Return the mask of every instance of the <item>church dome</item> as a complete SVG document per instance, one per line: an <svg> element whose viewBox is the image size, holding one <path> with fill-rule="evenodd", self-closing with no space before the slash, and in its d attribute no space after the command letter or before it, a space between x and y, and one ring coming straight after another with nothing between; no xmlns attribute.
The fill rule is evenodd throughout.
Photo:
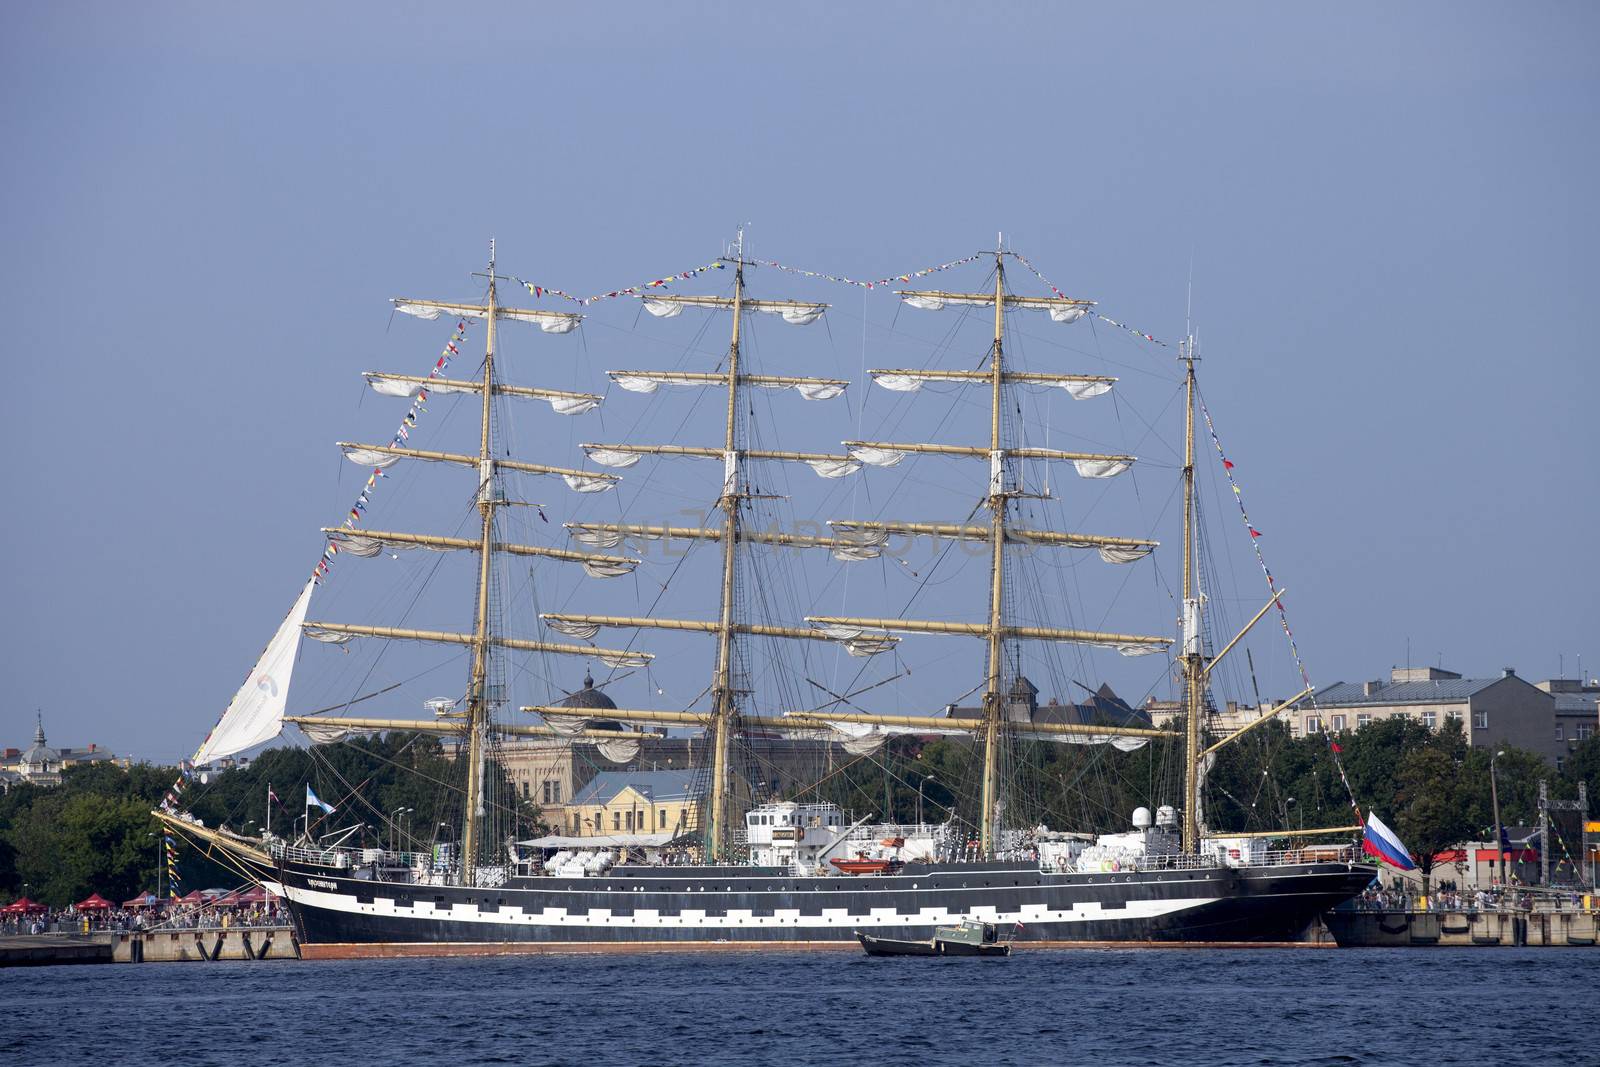
<svg viewBox="0 0 1600 1067"><path fill-rule="evenodd" d="M20 761L24 766L48 769L59 764L61 757L59 751L48 747L40 718L34 737L34 744L22 754Z"/></svg>
<svg viewBox="0 0 1600 1067"><path fill-rule="evenodd" d="M613 710L618 706L605 694L594 686L593 676L586 674L582 687L560 702L560 706L568 708L588 710Z"/></svg>

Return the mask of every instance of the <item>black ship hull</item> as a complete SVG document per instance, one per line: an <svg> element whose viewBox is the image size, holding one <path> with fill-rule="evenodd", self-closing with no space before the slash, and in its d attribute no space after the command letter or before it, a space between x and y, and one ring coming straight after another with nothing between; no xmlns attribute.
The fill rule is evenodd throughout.
<svg viewBox="0 0 1600 1067"><path fill-rule="evenodd" d="M307 957L720 947L854 947L857 931L903 939L929 939L937 927L969 917L1013 929L1018 945L1092 944L1279 943L1299 941L1316 916L1364 890L1375 873L1369 865L1340 863L1085 874L1041 872L1036 866L1001 863L911 865L895 875L806 877L751 867L624 867L595 877L516 877L502 887L473 889L353 876L358 872L292 862L258 872L262 882L286 897Z"/></svg>

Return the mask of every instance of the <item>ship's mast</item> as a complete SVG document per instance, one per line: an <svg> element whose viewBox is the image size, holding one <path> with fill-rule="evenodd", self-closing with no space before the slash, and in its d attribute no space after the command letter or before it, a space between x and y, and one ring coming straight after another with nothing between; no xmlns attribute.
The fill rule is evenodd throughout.
<svg viewBox="0 0 1600 1067"><path fill-rule="evenodd" d="M483 766L486 728L489 716L486 698L490 636L489 625L489 596L494 548L494 519L497 500L492 438L497 301L494 244L491 238L489 269L486 348L483 368L479 463L480 482L478 503L481 519L479 565L472 649L472 663L467 705L467 731L468 739L466 801L462 847L462 882L474 886L478 856L480 820L484 817L483 790Z"/></svg>
<svg viewBox="0 0 1600 1067"><path fill-rule="evenodd" d="M981 796L980 843L984 856L993 855L998 837L997 802L998 798L1000 730L1004 711L1002 616L1003 612L1005 532L1007 501L1005 474L1006 461L1001 444L1001 423L1003 386L1004 282L1003 252L997 247L995 260L994 323L991 359L991 421L990 444L991 475L987 505L991 511L991 575L987 643L986 693L984 699L983 772Z"/></svg>
<svg viewBox="0 0 1600 1067"><path fill-rule="evenodd" d="M736 557L742 492L736 425L740 392L740 342L744 279L743 236L740 229L735 262L735 282L728 364L726 420L724 442L724 482L719 504L723 511L721 593L717 631L718 651L713 687L713 756L709 845L709 857L715 861L725 860L731 842L729 812L731 785L730 744L738 713L733 674L733 637L735 621Z"/></svg>
<svg viewBox="0 0 1600 1067"><path fill-rule="evenodd" d="M1205 668L1201 637L1201 603L1195 579L1194 538L1195 534L1194 445L1195 343L1191 336L1182 346L1179 358L1186 364L1186 434L1184 484L1182 603L1182 665L1184 681L1183 709L1185 724L1185 773L1182 832L1182 850L1188 854L1199 851L1199 800L1201 751L1200 746L1200 721L1203 713Z"/></svg>
<svg viewBox="0 0 1600 1067"><path fill-rule="evenodd" d="M726 375L631 370L607 372L626 388L652 383L726 385L728 398L723 447L591 443L583 446L593 459L606 465L631 466L635 454L724 458L723 523L703 528L594 523L568 524L585 535L664 537L722 541L721 607L716 620L553 613L542 616L557 627L623 627L665 629L715 634L719 642L710 713L608 708L607 719L671 727L703 724L711 733L713 752L707 855L714 861L728 858L734 778L728 754L733 737L742 728L813 732L843 723L896 729L928 722L926 718L824 710L741 714L733 658L736 634L844 643L852 655L873 655L896 647L893 632L960 635L984 639L987 659L982 717L973 720L945 719L939 724L981 737L984 757L980 825L984 853L997 851L1002 734L1006 723L1005 648L1010 640L1060 641L1113 647L1127 654L1168 649L1171 638L1052 627L1010 625L1005 617L1005 554L1007 541L1096 549L1107 562L1130 563L1156 547L1156 541L1009 527L1008 498L1020 495L1008 468L1013 457L1090 465L1089 477L1110 477L1128 468L1136 457L1004 446L1002 417L1006 384L1080 384L1103 393L1114 378L1006 372L1003 347L1006 309L1048 310L1055 321L1075 321L1093 302L1063 297L1025 297L1006 293L1003 240L996 248L994 289L980 294L908 289L898 295L921 306L995 306L990 368L967 372L902 370L871 372L907 380L959 380L988 385L992 397L989 447L846 440L847 455L742 449L737 423L742 385L793 386L819 390L818 400L841 393L844 381L742 374L741 314L764 311L802 325L816 320L827 305L745 297L742 235L737 254L725 260L735 266L734 297L651 294L645 306L655 315L675 315L683 308L729 309L735 312ZM874 558L868 552L895 534L936 536L991 543L990 606L982 622L807 615L809 629L739 621L735 553L751 542L830 550L841 559ZM741 529L740 508L749 497L741 478L745 460L805 461L826 478L851 473L865 463L892 466L909 454L938 454L990 460L987 525L847 521L836 523L838 535L826 537ZM1029 737L1177 737L1172 731L1098 725L1031 722L1026 727ZM548 716L571 714L558 705L532 705L522 710Z"/></svg>

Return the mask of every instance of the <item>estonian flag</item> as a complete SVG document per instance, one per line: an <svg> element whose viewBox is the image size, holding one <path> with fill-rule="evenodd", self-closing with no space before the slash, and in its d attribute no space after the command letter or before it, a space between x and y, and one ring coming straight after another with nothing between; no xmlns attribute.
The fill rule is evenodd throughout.
<svg viewBox="0 0 1600 1067"><path fill-rule="evenodd" d="M1402 870L1414 870L1416 866L1406 848L1396 835L1373 813L1369 813L1364 828L1363 852Z"/></svg>
<svg viewBox="0 0 1600 1067"><path fill-rule="evenodd" d="M306 807L309 808L315 806L319 808L326 814L332 814L336 811L336 806L327 803L318 798L309 783L306 786Z"/></svg>

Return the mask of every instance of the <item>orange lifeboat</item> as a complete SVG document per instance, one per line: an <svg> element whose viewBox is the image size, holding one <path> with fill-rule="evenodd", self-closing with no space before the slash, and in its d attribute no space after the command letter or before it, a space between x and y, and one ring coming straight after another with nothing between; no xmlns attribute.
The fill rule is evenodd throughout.
<svg viewBox="0 0 1600 1067"><path fill-rule="evenodd" d="M853 875L886 874L901 865L897 862L885 859L871 859L859 851L854 859L831 859L830 862L843 873Z"/></svg>

